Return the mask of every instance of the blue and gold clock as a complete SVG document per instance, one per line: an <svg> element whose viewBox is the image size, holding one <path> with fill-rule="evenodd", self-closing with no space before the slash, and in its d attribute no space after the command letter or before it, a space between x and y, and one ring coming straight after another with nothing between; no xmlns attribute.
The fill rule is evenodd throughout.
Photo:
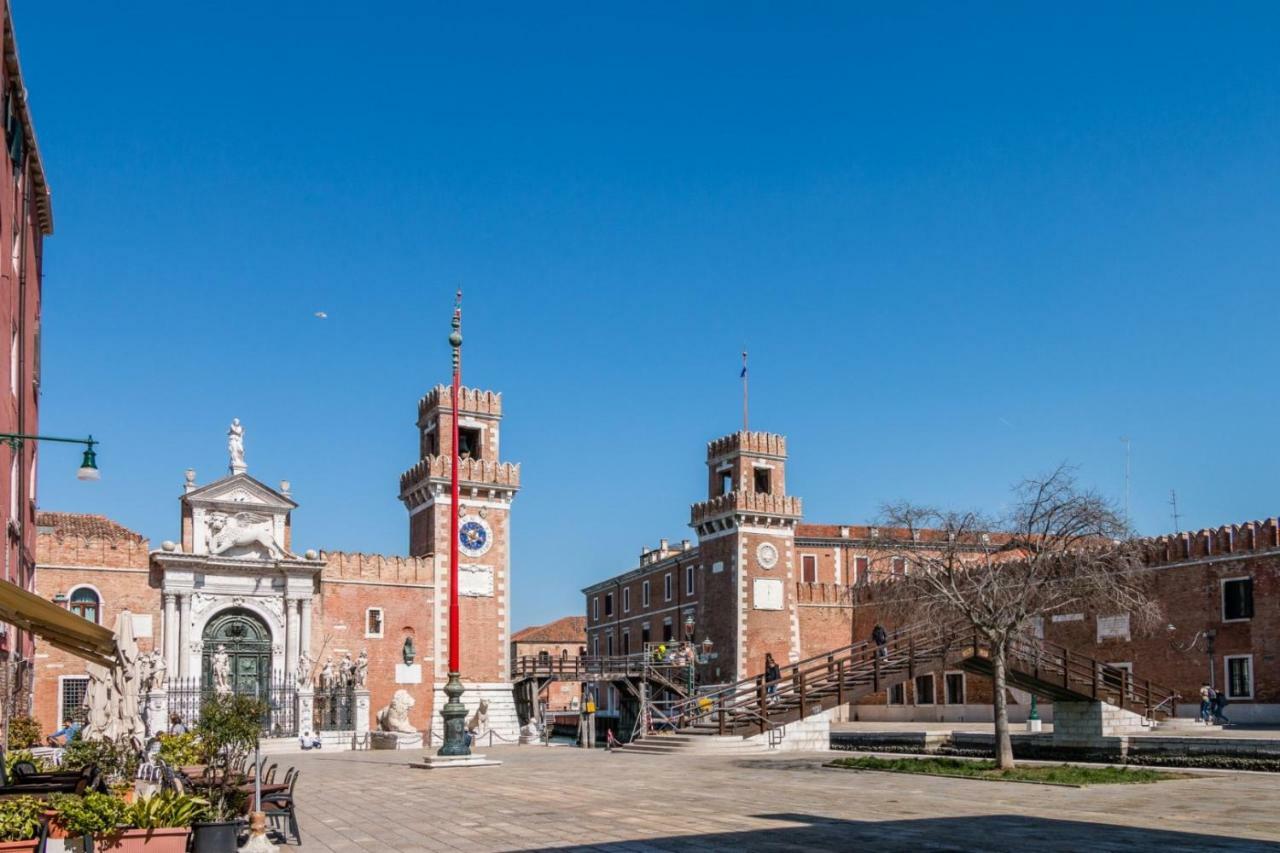
<svg viewBox="0 0 1280 853"><path fill-rule="evenodd" d="M488 551L492 544L492 531L487 522L477 516L469 516L461 520L458 533L460 550L468 556L473 557L481 556Z"/></svg>

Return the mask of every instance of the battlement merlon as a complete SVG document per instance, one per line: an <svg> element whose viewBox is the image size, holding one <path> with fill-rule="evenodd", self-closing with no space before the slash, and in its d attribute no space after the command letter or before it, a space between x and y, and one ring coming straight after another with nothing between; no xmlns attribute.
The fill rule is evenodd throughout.
<svg viewBox="0 0 1280 853"><path fill-rule="evenodd" d="M471 388L464 386L460 390L458 410L462 413L485 418L498 419L502 418L502 396L500 392ZM436 386L420 399L418 406L419 418L419 426L425 425L431 414L442 411L453 411L452 388L448 385L441 384Z"/></svg>
<svg viewBox="0 0 1280 853"><path fill-rule="evenodd" d="M467 458L461 460L459 471L460 486L466 492L483 493L490 497L509 501L520 488L520 464ZM438 494L447 494L451 476L451 461L449 457L427 456L401 475L399 498L411 509Z"/></svg>
<svg viewBox="0 0 1280 853"><path fill-rule="evenodd" d="M1273 517L1239 524L1223 525L1214 529L1207 528L1196 531L1183 531L1142 540L1147 564L1161 565L1217 558L1246 557L1254 553L1280 550L1280 521Z"/></svg>
<svg viewBox="0 0 1280 853"><path fill-rule="evenodd" d="M708 442L707 449L707 458L709 462L735 454L748 454L768 457L785 458L787 454L786 449L786 438L778 433L740 431Z"/></svg>
<svg viewBox="0 0 1280 853"><path fill-rule="evenodd" d="M692 504L690 526L696 527L711 520L726 516L755 517L774 520L795 521L802 517L802 500L795 496L753 492L736 491Z"/></svg>

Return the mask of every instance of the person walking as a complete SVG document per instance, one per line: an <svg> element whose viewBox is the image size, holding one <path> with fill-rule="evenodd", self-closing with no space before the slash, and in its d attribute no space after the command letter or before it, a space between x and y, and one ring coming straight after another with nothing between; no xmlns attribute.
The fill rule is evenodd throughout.
<svg viewBox="0 0 1280 853"><path fill-rule="evenodd" d="M881 624L877 623L873 629L871 638L877 647L877 657L883 658L887 656L887 651L886 647L887 641L887 634L884 628Z"/></svg>
<svg viewBox="0 0 1280 853"><path fill-rule="evenodd" d="M1226 717L1224 712L1228 701L1225 691L1215 691L1211 710L1215 723L1222 725L1230 724L1230 720Z"/></svg>
<svg viewBox="0 0 1280 853"><path fill-rule="evenodd" d="M1202 683L1200 690L1200 702L1199 717L1200 721L1208 724L1213 702L1214 692L1208 683Z"/></svg>
<svg viewBox="0 0 1280 853"><path fill-rule="evenodd" d="M776 685L780 678L780 669L773 657L771 653L766 653L765 664L765 672L766 692L771 698L776 690Z"/></svg>

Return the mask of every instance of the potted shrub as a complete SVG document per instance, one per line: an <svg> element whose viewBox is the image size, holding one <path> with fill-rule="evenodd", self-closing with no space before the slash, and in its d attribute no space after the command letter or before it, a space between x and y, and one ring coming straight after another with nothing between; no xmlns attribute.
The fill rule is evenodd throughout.
<svg viewBox="0 0 1280 853"><path fill-rule="evenodd" d="M131 785L136 775L141 758L131 745L123 741L119 743L103 740L89 740L78 738L68 745L63 752L62 768L69 771L80 770L89 765L96 765L109 784L127 783Z"/></svg>
<svg viewBox="0 0 1280 853"><path fill-rule="evenodd" d="M176 769L200 763L203 757L198 736L195 732L188 732L181 734L163 734L158 737L160 746L158 756L162 760L169 766Z"/></svg>
<svg viewBox="0 0 1280 853"><path fill-rule="evenodd" d="M243 763L257 743L262 719L268 710L265 703L252 697L229 694L208 699L202 706L196 730L203 760L209 769L208 774L210 814L208 819L193 823L193 853L232 853L235 849L247 796L237 787L241 781L230 771Z"/></svg>
<svg viewBox="0 0 1280 853"><path fill-rule="evenodd" d="M95 837L96 850L112 853L185 853L191 832L191 825L206 815L207 801L172 791L166 791L135 801L127 807L125 820L129 828Z"/></svg>
<svg viewBox="0 0 1280 853"><path fill-rule="evenodd" d="M66 849L70 851L82 849L79 844L85 835L95 839L108 838L118 834L126 820L128 808L122 800L109 794L91 792L82 796L70 794L54 795L49 801L56 814L55 821L66 836Z"/></svg>
<svg viewBox="0 0 1280 853"><path fill-rule="evenodd" d="M33 718L29 716L14 716L9 722L7 749L12 750L25 749L42 744L42 730L40 724Z"/></svg>
<svg viewBox="0 0 1280 853"><path fill-rule="evenodd" d="M29 853L36 850L38 846L43 807L39 800L25 796L7 800L0 801L0 851Z"/></svg>

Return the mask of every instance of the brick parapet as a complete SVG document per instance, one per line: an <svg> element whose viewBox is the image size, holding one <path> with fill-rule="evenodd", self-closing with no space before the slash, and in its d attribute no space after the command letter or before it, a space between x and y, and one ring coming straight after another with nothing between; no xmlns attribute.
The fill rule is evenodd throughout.
<svg viewBox="0 0 1280 853"><path fill-rule="evenodd" d="M321 581L357 580L420 585L434 585L434 559L430 557L408 557L348 552L323 552L322 556L326 562Z"/></svg>
<svg viewBox="0 0 1280 853"><path fill-rule="evenodd" d="M1206 529L1164 535L1143 540L1146 560L1152 566L1180 563L1215 557L1240 556L1280 549L1280 523L1274 518L1250 521L1239 524L1224 525L1214 529Z"/></svg>
<svg viewBox="0 0 1280 853"><path fill-rule="evenodd" d="M502 417L502 393L461 386L459 412L492 417ZM424 420L434 410L453 410L452 386L441 384L436 386L420 399L418 406L420 420Z"/></svg>
<svg viewBox="0 0 1280 853"><path fill-rule="evenodd" d="M764 432L750 432L740 431L708 442L707 449L708 461L736 453L750 453L782 457L786 457L786 439L782 435Z"/></svg>
<svg viewBox="0 0 1280 853"><path fill-rule="evenodd" d="M37 536L36 551L38 564L53 566L100 567L147 569L149 565L150 544L146 538L129 536L113 537L84 537L54 533L42 533Z"/></svg>
<svg viewBox="0 0 1280 853"><path fill-rule="evenodd" d="M732 513L742 513L781 516L799 518L802 514L802 500L796 496L744 491L736 491L692 504L690 525L695 526L709 519Z"/></svg>
<svg viewBox="0 0 1280 853"><path fill-rule="evenodd" d="M460 483L500 486L509 489L518 489L520 485L520 464L467 458L462 460L459 469ZM451 460L446 456L425 456L400 477L400 486L402 496L426 480L448 480L451 476Z"/></svg>

